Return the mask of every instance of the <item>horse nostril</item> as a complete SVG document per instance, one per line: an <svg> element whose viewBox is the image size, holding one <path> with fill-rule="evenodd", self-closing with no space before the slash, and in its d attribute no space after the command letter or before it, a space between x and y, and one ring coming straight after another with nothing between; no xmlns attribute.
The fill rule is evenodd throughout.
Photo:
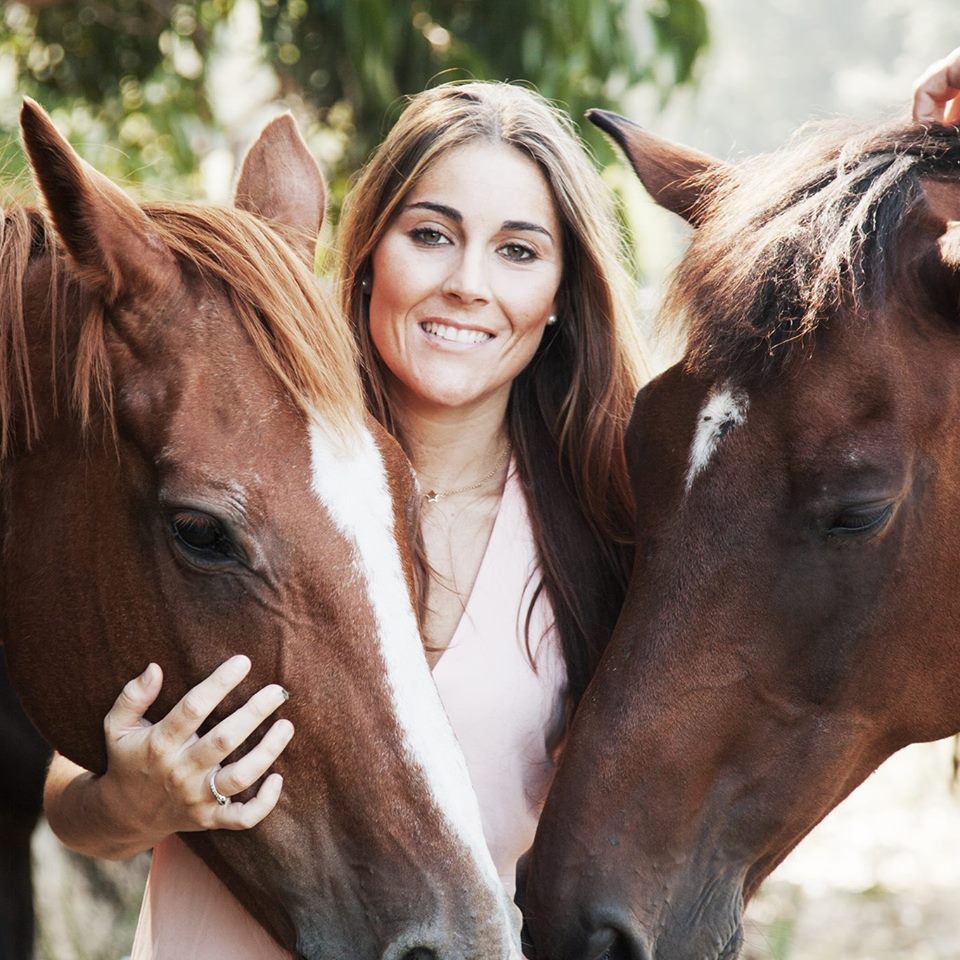
<svg viewBox="0 0 960 960"><path fill-rule="evenodd" d="M586 957L590 960L640 960L631 947L629 940L618 931L611 928L605 928L594 932L588 941Z"/></svg>
<svg viewBox="0 0 960 960"><path fill-rule="evenodd" d="M433 950L423 947L417 947L412 950L404 954L401 960L437 960L437 957Z"/></svg>

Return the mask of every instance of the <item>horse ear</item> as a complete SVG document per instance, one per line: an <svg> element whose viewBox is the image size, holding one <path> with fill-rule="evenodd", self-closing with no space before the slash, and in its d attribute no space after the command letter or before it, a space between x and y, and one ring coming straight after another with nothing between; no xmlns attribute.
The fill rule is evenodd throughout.
<svg viewBox="0 0 960 960"><path fill-rule="evenodd" d="M585 114L591 122L613 138L624 152L644 186L658 204L682 217L695 227L700 225L703 206L701 202L708 189L700 179L703 175L714 173L721 174L729 165L708 155L657 136L618 114L603 110L592 109Z"/></svg>
<svg viewBox="0 0 960 960"><path fill-rule="evenodd" d="M318 165L310 153L291 114L287 113L270 122L249 149L243 161L235 192L235 205L239 208L280 224L294 231L298 238L300 248L312 265L318 232L324 217L327 192L325 179Z"/></svg>
<svg viewBox="0 0 960 960"><path fill-rule="evenodd" d="M100 290L105 299L116 300L125 289L159 288L176 267L173 256L158 237L146 215L124 192L82 160L56 129L46 112L30 98L24 98L20 117L22 138L44 206L80 278Z"/></svg>

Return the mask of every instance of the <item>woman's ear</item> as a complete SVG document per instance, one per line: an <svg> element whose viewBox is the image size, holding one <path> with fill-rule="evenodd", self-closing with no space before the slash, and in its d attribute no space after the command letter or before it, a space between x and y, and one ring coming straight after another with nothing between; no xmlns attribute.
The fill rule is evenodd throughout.
<svg viewBox="0 0 960 960"><path fill-rule="evenodd" d="M244 157L235 191L234 206L281 225L294 232L298 239L301 251L312 266L317 237L324 218L327 193L326 182L320 169L307 147L292 116L288 112L270 122L251 146Z"/></svg>
<svg viewBox="0 0 960 960"><path fill-rule="evenodd" d="M615 140L626 155L643 185L658 204L682 217L695 227L700 225L703 203L709 191L704 174L722 175L729 165L708 155L657 136L618 114L607 111L594 109L587 112L588 119Z"/></svg>

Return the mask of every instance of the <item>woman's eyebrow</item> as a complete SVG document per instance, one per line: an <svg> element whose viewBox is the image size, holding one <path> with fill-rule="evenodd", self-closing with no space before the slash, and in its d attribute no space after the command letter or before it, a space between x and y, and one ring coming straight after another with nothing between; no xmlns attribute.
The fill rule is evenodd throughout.
<svg viewBox="0 0 960 960"><path fill-rule="evenodd" d="M428 201L421 201L407 204L407 209L416 209L420 208L429 210L444 216L458 223L462 223L463 217L459 211L446 205Z"/></svg>
<svg viewBox="0 0 960 960"><path fill-rule="evenodd" d="M553 240L552 234L544 227L535 223L524 221L518 221L510 220L503 223L502 227L504 230L517 231L532 231L541 233Z"/></svg>
<svg viewBox="0 0 960 960"><path fill-rule="evenodd" d="M406 209L426 209L446 217L457 223L463 223L463 215L456 209L446 205L430 201L418 201L407 205ZM538 232L546 236L552 241L553 237L549 230L542 226L533 222L517 220L503 221L502 229L510 231L529 231Z"/></svg>

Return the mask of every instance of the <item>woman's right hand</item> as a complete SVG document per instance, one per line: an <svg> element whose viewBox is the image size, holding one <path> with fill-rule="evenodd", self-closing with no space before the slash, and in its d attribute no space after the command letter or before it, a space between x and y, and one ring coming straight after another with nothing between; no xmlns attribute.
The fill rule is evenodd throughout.
<svg viewBox="0 0 960 960"><path fill-rule="evenodd" d="M52 828L66 845L93 855L120 858L147 849L175 832L209 829L246 829L260 822L277 804L283 783L280 774L267 775L255 796L243 802L218 803L209 783L213 774L217 791L229 798L251 786L266 773L292 737L293 725L286 719L277 720L254 748L238 760L221 767L225 758L240 746L288 697L276 683L262 688L237 710L201 737L196 731L230 691L240 683L250 670L249 658L237 655L223 663L206 679L192 689L155 725L143 718L163 685L160 667L151 663L142 675L127 683L104 721L108 764L106 773L98 778L59 756L52 763L45 790L45 805Z"/></svg>

